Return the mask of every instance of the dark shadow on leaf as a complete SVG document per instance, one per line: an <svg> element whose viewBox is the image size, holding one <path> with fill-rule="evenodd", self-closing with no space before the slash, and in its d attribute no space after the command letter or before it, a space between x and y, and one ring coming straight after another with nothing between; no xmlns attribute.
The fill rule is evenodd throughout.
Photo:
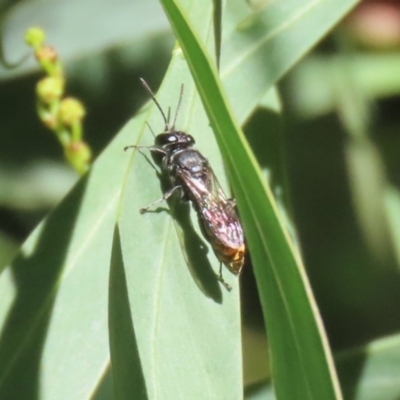
<svg viewBox="0 0 400 400"><path fill-rule="evenodd" d="M151 209L147 210L143 213L141 214L146 214L151 213L158 214L164 212L171 214L170 209L165 207L158 207L154 209Z"/></svg>
<svg viewBox="0 0 400 400"><path fill-rule="evenodd" d="M179 226L182 232L179 237L186 261L189 267L191 273L196 283L203 292L206 295L218 303L222 303L222 293L220 285L217 279L217 276L212 267L208 258L208 247L194 229L192 223L190 216L190 204L174 199L176 201L171 201L171 214L175 221Z"/></svg>
<svg viewBox="0 0 400 400"><path fill-rule="evenodd" d="M244 395L245 393L245 398L261 398L267 400L275 400L276 398L275 393L274 395L273 387L270 381L262 380L262 381L248 385L245 388Z"/></svg>
<svg viewBox="0 0 400 400"><path fill-rule="evenodd" d="M110 363L105 371L91 397L91 400L114 400L115 396L114 395L114 385L112 373Z"/></svg>
<svg viewBox="0 0 400 400"><path fill-rule="evenodd" d="M217 67L219 70L220 56L221 52L222 30L222 12L223 14L222 7L222 1L220 0L213 0L213 22L214 34L215 50L215 54Z"/></svg>
<svg viewBox="0 0 400 400"><path fill-rule="evenodd" d="M35 400L40 398L40 387L39 383L42 354L49 323L57 293L60 278L64 268L66 255L74 229L82 198L84 194L88 176L88 174L61 205L44 222L34 250L27 256L21 251L10 268L14 281L16 292L15 299L11 307L0 336L0 400L14 399Z"/></svg>
<svg viewBox="0 0 400 400"><path fill-rule="evenodd" d="M198 286L206 296L211 298L218 303L222 303L222 292L215 273L208 258L208 247L194 229L190 216L190 206L188 202L179 199L179 192L174 194L167 201L169 208L159 207L147 210L145 213L159 213L165 211L170 214L179 228L177 230L179 241L184 254L184 258L195 281ZM149 158L145 156L146 159L156 172L157 176L160 181L161 190L163 194L170 189L170 184L167 177L158 171L154 164Z"/></svg>
<svg viewBox="0 0 400 400"><path fill-rule="evenodd" d="M115 397L119 399L148 399L147 392L132 319L127 285L120 238L119 227L115 227L111 260L109 295L109 320L110 348Z"/></svg>
<svg viewBox="0 0 400 400"><path fill-rule="evenodd" d="M180 229L177 229L179 239L184 256L193 278L198 286L206 296L211 298L218 303L222 303L222 293L220 285L217 280L217 276L212 267L208 258L208 247L202 239L194 229L190 216L190 206L188 202L180 200L176 193L168 200L169 210L170 214ZM170 188L168 180L162 175L158 173L163 193Z"/></svg>

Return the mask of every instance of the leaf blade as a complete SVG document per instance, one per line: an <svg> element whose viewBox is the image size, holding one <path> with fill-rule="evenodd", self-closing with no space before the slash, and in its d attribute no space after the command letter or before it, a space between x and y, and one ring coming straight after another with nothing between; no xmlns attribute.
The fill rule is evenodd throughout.
<svg viewBox="0 0 400 400"><path fill-rule="evenodd" d="M233 116L226 101L214 67L200 41L184 15L178 4L171 0L163 0L162 2L175 33L185 54L208 116L227 164L230 177L236 195L256 270L255 270L271 342L272 363L275 374L275 385L278 395L282 398L342 398L320 318L301 262L279 217L278 210L271 193L264 183L259 169L239 127ZM289 388L282 376L290 376L298 378ZM266 309L278 306L279 315ZM308 366L307 357L312 357L313 366ZM284 340L279 339L283 331L285 336ZM240 159L240 168L234 162ZM298 311L303 312L300 319ZM270 284L274 279L276 284Z"/></svg>

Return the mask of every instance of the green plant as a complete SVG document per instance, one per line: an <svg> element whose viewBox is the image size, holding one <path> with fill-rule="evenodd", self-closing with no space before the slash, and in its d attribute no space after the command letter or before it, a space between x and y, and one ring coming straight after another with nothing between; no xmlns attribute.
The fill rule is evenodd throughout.
<svg viewBox="0 0 400 400"><path fill-rule="evenodd" d="M44 45L45 32L36 26L27 30L25 34L25 40L27 44L33 47L36 59L48 76L40 80L36 86L37 102L37 112L43 124L54 132L63 148L65 157L78 173L82 174L87 171L91 155L90 147L82 140L82 121L85 114L85 110L82 104L78 100L71 97L63 98L65 87L65 77L62 65L59 59L57 52L52 46Z"/></svg>
<svg viewBox="0 0 400 400"><path fill-rule="evenodd" d="M213 276L219 265L209 248L205 250L194 213L181 203L170 211L140 215L137 210L160 197L160 184L153 169L140 153L123 153L125 145L153 143L147 122L158 132L162 123L158 110L150 103L141 109L96 159L91 169L59 205L30 235L11 266L3 271L0 281L2 329L0 340L0 398L160 398L238 399L243 397L240 295L238 280L226 271L224 275L233 288L232 293L226 293ZM224 176L224 165L238 203L248 239L271 347L272 375L278 399L339 399L341 395L316 305L301 262L295 233L289 234L291 210L286 182L291 163L278 155L289 145L263 128L278 129L278 96L273 87L357 1L299 1L289 0L269 3L256 11L241 1L229 1L223 17L224 34L221 40L213 37L221 30L213 28L212 6L208 3L162 0L163 5L180 44L174 47L171 61L156 97L164 107L176 104L181 83L185 83L185 95L177 126L195 136L198 147L210 161L226 191L229 187ZM328 101L316 100L313 111L323 104L328 112L339 108L344 125L354 135L348 163L354 167L359 149L372 148L367 135L355 136L368 124L357 112L367 106L348 83L343 67L348 59L333 52L322 57L322 61L330 62L331 53L337 56L337 64L322 64L323 76L330 67L335 80L324 93L335 93ZM337 362L345 398L370 398L363 390L381 371L379 364L391 368L383 350L376 358L376 349L397 348L397 338L369 346L372 350L369 360L377 371L366 372L358 382L355 377L370 348L359 348L364 340L379 337L353 334L350 351L338 354ZM321 60L310 58L297 67L282 90L290 123L295 127L309 122L300 108L290 103L299 94L309 94L311 100L300 102L303 106L312 104L312 79L303 90L293 88L305 81L307 63ZM266 398L269 387L260 389L247 387L247 398ZM270 377L264 367L256 379L249 377L245 365L246 383L263 382ZM388 394L377 388L377 398L392 398L400 389L394 384ZM319 298L326 281L313 277L312 282ZM219 42L222 46L219 77L214 64ZM265 177L265 160L272 168L271 191ZM329 334L333 333L329 311L333 308L325 307ZM321 122L320 131L332 129L332 121ZM277 186L283 187L286 199L279 196ZM291 201L295 216L297 200L294 196ZM247 141L240 128L246 122ZM393 331L382 326L380 336ZM343 310L347 305L345 296L342 305L335 310ZM289 101L284 88L292 88ZM357 289L366 290L366 282Z"/></svg>

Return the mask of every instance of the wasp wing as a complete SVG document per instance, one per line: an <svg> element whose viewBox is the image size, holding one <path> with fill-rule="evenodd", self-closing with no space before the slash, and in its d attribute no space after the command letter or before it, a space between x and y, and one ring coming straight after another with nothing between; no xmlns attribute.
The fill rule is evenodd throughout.
<svg viewBox="0 0 400 400"><path fill-rule="evenodd" d="M225 195L211 167L206 163L205 172L201 177L193 177L188 170L182 169L176 171L186 187L190 197L198 214L199 218L204 234L216 251L216 247L224 247L228 253L230 248L233 251L244 246L244 237L241 225L235 210L235 203L232 199L228 199ZM226 259L223 259L219 258L225 263L230 262Z"/></svg>

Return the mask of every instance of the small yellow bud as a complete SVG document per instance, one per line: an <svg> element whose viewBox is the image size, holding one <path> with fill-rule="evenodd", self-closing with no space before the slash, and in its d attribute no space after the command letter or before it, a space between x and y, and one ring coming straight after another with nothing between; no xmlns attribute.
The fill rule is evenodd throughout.
<svg viewBox="0 0 400 400"><path fill-rule="evenodd" d="M42 45L45 39L45 34L43 30L39 27L30 27L25 33L25 42L29 45L35 48L37 48Z"/></svg>
<svg viewBox="0 0 400 400"><path fill-rule="evenodd" d="M91 151L89 147L85 142L81 141L71 141L65 149L65 155L67 159L81 175L87 170L89 162L91 158Z"/></svg>
<svg viewBox="0 0 400 400"><path fill-rule="evenodd" d="M38 83L36 87L36 91L39 98L42 102L46 103L50 103L55 100L60 98L62 96L64 89L64 79L55 77L48 77L41 79Z"/></svg>
<svg viewBox="0 0 400 400"><path fill-rule="evenodd" d="M82 103L74 98L70 97L62 100L60 104L59 112L59 116L60 120L64 125L68 126L72 126L76 122L81 121L85 115L86 111Z"/></svg>
<svg viewBox="0 0 400 400"><path fill-rule="evenodd" d="M35 55L37 59L40 63L45 63L49 62L50 63L54 63L58 58L58 54L54 47L53 47L49 45L46 45L41 47L36 50Z"/></svg>

